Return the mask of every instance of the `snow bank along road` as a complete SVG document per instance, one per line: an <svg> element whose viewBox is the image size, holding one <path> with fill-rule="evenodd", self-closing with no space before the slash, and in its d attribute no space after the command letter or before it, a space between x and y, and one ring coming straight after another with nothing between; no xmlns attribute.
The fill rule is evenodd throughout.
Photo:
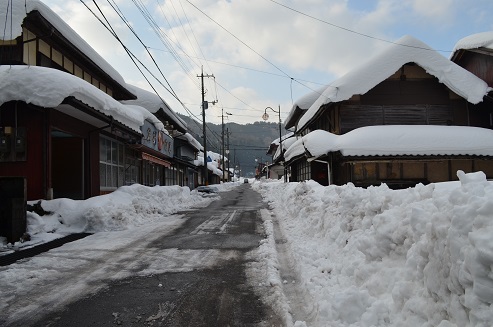
<svg viewBox="0 0 493 327"><path fill-rule="evenodd" d="M84 326L92 325L173 326L283 326L287 323L276 307L276 288L272 286L280 279L271 276L271 286L264 282L270 278L265 262L265 235L272 235L272 231L265 231L261 219L261 212L266 210L261 197L247 185L242 185L230 191L220 193L220 199L203 208L168 217L159 223L120 232L101 232L34 257L20 261L0 270L0 287L2 291L0 302L0 326ZM5 285L1 280L1 276L15 274L18 282ZM259 243L264 245L263 253L259 253Z"/></svg>

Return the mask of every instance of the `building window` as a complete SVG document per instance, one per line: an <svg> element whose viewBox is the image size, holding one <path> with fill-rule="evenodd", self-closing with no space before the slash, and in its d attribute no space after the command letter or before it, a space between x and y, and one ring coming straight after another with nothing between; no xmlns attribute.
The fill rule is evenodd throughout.
<svg viewBox="0 0 493 327"><path fill-rule="evenodd" d="M95 87L99 88L99 81L97 79L93 78L92 79L92 83Z"/></svg>
<svg viewBox="0 0 493 327"><path fill-rule="evenodd" d="M69 73L74 74L73 62L69 59L66 57L64 57L64 67Z"/></svg>
<svg viewBox="0 0 493 327"><path fill-rule="evenodd" d="M51 48L46 42L41 39L37 42L39 42L39 52L49 58L51 57Z"/></svg>
<svg viewBox="0 0 493 327"><path fill-rule="evenodd" d="M52 57L53 62L55 62L58 66L63 67L63 57L61 53L57 50L53 48L52 49Z"/></svg>
<svg viewBox="0 0 493 327"><path fill-rule="evenodd" d="M123 185L124 185L125 172L124 167L124 148L123 144L102 136L100 139L100 185L102 190L113 190Z"/></svg>
<svg viewBox="0 0 493 327"><path fill-rule="evenodd" d="M84 80L89 83L92 84L92 76L88 73L84 71Z"/></svg>
<svg viewBox="0 0 493 327"><path fill-rule="evenodd" d="M141 160L138 157L138 152L137 152L133 150L128 150L127 148L126 155L126 161L125 159L126 164L125 169L125 185L131 185L136 183L140 183L140 164Z"/></svg>
<svg viewBox="0 0 493 327"><path fill-rule="evenodd" d="M79 66L75 65L74 66L74 75L82 79L83 79L83 71Z"/></svg>
<svg viewBox="0 0 493 327"><path fill-rule="evenodd" d="M24 28L23 33L23 40L25 41L23 55L23 62L29 65L37 65L64 70L84 80L105 92L110 96L113 96L112 89L108 87L75 63L62 52L57 50L44 40L40 39L37 40L38 45L36 46L36 35L30 31ZM40 61L36 62L36 55L39 54Z"/></svg>
<svg viewBox="0 0 493 327"><path fill-rule="evenodd" d="M162 179L164 167L146 160L144 160L143 163L143 184L147 186L157 186L162 184Z"/></svg>
<svg viewBox="0 0 493 327"><path fill-rule="evenodd" d="M169 167L171 168L165 168L165 185L168 186L175 185L174 180L174 176L175 168L173 167Z"/></svg>
<svg viewBox="0 0 493 327"><path fill-rule="evenodd" d="M310 180L311 178L311 170L310 163L306 162L308 161L300 160L297 168L297 177L296 175L297 181L303 181Z"/></svg>
<svg viewBox="0 0 493 327"><path fill-rule="evenodd" d="M30 65L36 65L36 54L37 50L36 47L36 43L33 41L36 37L36 35L30 31L24 28L23 31L23 41L25 41L24 45L23 54L23 60L25 64Z"/></svg>

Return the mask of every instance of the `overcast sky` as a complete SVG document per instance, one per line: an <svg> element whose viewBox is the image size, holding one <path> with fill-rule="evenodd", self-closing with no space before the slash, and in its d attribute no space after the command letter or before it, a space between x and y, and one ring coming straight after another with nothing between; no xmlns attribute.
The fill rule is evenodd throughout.
<svg viewBox="0 0 493 327"><path fill-rule="evenodd" d="M205 78L206 101L218 101L217 105L210 104L206 114L207 121L217 123L221 122L221 110L233 114L225 118L225 122L248 123L260 121L266 107L281 108L281 119L285 118L298 98L336 79L393 41L406 34L414 36L448 57L457 41L470 34L493 30L493 1L487 0L304 0L95 0L99 8L127 48L157 77L159 81L146 72L146 68L140 67L153 86L175 111L201 119L201 97L200 76L202 65L205 74L216 78ZM60 16L119 72L127 82L152 91L152 88L130 59L123 48L83 4L81 0L41 0ZM112 7L118 9L151 53L161 72L159 72L145 49ZM172 89L188 111L168 92L160 84ZM97 14L98 9L92 0L82 0ZM277 114L268 109L270 122L278 122Z"/></svg>

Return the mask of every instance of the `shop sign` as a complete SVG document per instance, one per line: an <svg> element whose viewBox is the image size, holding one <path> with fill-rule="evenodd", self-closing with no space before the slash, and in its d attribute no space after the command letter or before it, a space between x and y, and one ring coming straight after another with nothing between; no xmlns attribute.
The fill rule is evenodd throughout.
<svg viewBox="0 0 493 327"><path fill-rule="evenodd" d="M145 121L142 129L143 135L141 144L145 146L161 153L169 157L173 157L173 138L166 134L162 131L158 130L154 125L147 121Z"/></svg>

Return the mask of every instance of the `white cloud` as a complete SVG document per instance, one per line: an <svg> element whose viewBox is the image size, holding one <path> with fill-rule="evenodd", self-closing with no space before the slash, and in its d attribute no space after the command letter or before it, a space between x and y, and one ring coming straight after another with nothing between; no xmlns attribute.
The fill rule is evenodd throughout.
<svg viewBox="0 0 493 327"><path fill-rule="evenodd" d="M281 0L285 5L329 23L324 23L265 0L236 1L196 0L190 2L219 23L224 30L185 0L145 1L146 7L166 35L166 39L178 53L174 58L165 44L155 34L131 1L119 0L118 5L147 46L151 48L157 63L183 102L193 105L198 114L200 106L200 89L199 82L200 66L204 65L204 73L215 75L218 82L235 97L218 87L219 99L224 107L235 108L265 108L279 103L289 105L292 91L289 76L319 83L328 83L355 67L387 44L374 38L379 38L392 41L405 34L411 34L436 47L444 47L441 43L449 41L445 48L451 49L457 40L465 35L453 33L449 30L457 25L470 27L473 23L478 29L492 28L492 23L486 19L480 20L481 12L491 12L490 0L477 0L479 5L473 5L467 0L446 0L436 1L414 0L381 0L370 3L365 0ZM120 45L101 26L78 0L43 0L61 16L108 61L115 67L125 79L140 85L143 78L127 57ZM125 43L150 68L154 66L141 46L107 3L100 1L100 5ZM176 110L182 112L181 106L165 91L160 88L166 101ZM257 113L249 114L253 117L239 116L242 111L238 110L238 122L252 122L256 120ZM374 37L370 38L347 31L329 24L335 25ZM208 84L210 100L215 100L215 89ZM293 97L302 96L303 92L297 84ZM198 60L197 56L207 58L209 62ZM190 57L184 56L179 48L183 49ZM429 42L436 39L438 45ZM253 70L239 68L234 66L249 68Z"/></svg>

